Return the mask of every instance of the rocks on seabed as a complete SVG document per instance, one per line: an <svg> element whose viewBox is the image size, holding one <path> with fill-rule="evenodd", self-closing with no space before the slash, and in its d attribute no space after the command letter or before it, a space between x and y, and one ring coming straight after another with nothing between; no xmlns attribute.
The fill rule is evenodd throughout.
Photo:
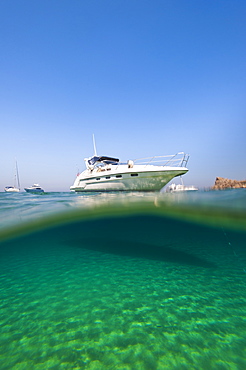
<svg viewBox="0 0 246 370"><path fill-rule="evenodd" d="M246 188L246 180L236 181L238 180L233 180L221 177L216 177L215 183L213 187L211 188L214 190L219 190L229 188Z"/></svg>

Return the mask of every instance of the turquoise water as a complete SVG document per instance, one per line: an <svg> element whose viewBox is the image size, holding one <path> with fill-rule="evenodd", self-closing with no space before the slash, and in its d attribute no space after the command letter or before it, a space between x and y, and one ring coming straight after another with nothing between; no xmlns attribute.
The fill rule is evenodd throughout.
<svg viewBox="0 0 246 370"><path fill-rule="evenodd" d="M119 369L123 370L198 369L246 369L246 245L246 193L244 189L235 190L200 192L193 194L95 194L49 193L42 195L0 193L0 365L0 369Z"/></svg>

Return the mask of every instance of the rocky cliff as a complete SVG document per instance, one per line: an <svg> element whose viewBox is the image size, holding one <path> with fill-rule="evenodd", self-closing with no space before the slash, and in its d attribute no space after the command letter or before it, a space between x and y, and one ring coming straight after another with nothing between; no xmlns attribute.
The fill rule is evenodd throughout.
<svg viewBox="0 0 246 370"><path fill-rule="evenodd" d="M213 187L211 188L214 190L230 188L246 188L246 180L239 181L235 180L233 180L221 177L217 177L215 181L215 183Z"/></svg>

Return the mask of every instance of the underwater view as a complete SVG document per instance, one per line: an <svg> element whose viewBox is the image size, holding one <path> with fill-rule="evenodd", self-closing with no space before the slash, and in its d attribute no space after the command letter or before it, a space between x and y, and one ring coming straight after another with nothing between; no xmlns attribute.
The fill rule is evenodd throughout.
<svg viewBox="0 0 246 370"><path fill-rule="evenodd" d="M172 194L165 193L105 194L45 193L41 195L0 193L0 369L26 370L30 369L117 370L207 369L230 370L246 369L246 193L245 188L219 191L199 191L194 193Z"/></svg>

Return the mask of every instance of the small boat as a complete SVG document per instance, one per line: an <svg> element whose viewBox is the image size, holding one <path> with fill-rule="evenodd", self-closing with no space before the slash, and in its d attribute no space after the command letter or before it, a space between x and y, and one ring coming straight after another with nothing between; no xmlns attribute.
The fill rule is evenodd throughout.
<svg viewBox="0 0 246 370"><path fill-rule="evenodd" d="M16 161L14 181L14 186L6 186L4 189L5 192L9 192L13 193L20 192L20 185L18 169L17 163ZM17 182L17 187L16 185Z"/></svg>
<svg viewBox="0 0 246 370"><path fill-rule="evenodd" d="M173 183L174 184L172 184L167 188L166 192L181 192L192 191L196 191L199 189L193 186L194 185L190 186L186 186L182 184L177 184L177 185Z"/></svg>
<svg viewBox="0 0 246 370"><path fill-rule="evenodd" d="M15 187L16 186L6 186L4 189L5 192L20 192L20 189Z"/></svg>
<svg viewBox="0 0 246 370"><path fill-rule="evenodd" d="M171 180L175 177L182 175L189 171L186 167L189 157L190 156L182 152L174 155L164 156L155 156L150 158L146 158L134 160L129 160L125 163L121 163L118 158L105 156L98 156L96 152L95 141L94 144L94 156L85 159L86 168L82 173L78 174L73 184L70 188L71 191L80 192L93 192L97 191L101 192L108 191L159 191Z"/></svg>
<svg viewBox="0 0 246 370"><path fill-rule="evenodd" d="M26 188L23 189L27 192L30 193L43 193L44 191L40 186L39 184L35 184L30 187Z"/></svg>

